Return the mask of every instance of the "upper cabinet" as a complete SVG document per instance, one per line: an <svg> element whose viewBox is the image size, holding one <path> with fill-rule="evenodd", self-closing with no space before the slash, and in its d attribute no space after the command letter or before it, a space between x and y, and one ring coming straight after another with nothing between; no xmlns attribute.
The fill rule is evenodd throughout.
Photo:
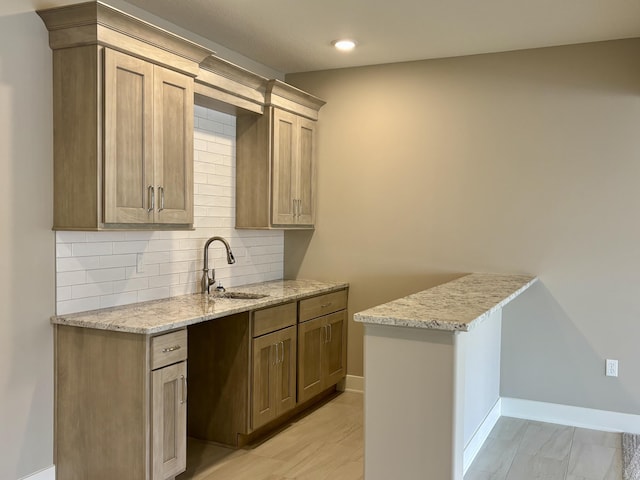
<svg viewBox="0 0 640 480"><path fill-rule="evenodd" d="M160 229L193 229L193 112L195 104L237 115L236 162L236 228L313 229L315 221L316 123L324 101L278 80L269 80L217 57L205 48L99 2L95 1L38 11L49 31L49 44L53 51L54 173L54 230Z"/></svg>
<svg viewBox="0 0 640 480"><path fill-rule="evenodd" d="M100 3L92 2L38 12L49 30L50 45L53 50L54 124L54 230L95 230L119 228L152 229L191 229L193 222L193 129L194 77L199 73L199 63L211 53L204 48Z"/></svg>
<svg viewBox="0 0 640 480"><path fill-rule="evenodd" d="M263 115L238 115L237 121L236 196L236 228L259 228L308 229L314 227L316 190L316 124L318 113L324 102L319 99L277 80L272 80L267 85L265 111Z"/></svg>

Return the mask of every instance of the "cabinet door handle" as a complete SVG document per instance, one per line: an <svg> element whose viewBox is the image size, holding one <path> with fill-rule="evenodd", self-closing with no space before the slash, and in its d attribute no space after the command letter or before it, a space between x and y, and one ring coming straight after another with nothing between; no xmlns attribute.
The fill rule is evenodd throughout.
<svg viewBox="0 0 640 480"><path fill-rule="evenodd" d="M157 188L160 195L160 207L158 211L159 212L160 212L165 209L164 208L165 201L164 200L164 188L165 187L161 186Z"/></svg>
<svg viewBox="0 0 640 480"><path fill-rule="evenodd" d="M163 348L162 352L165 353L167 353L175 351L180 349L182 347L179 345L175 345L169 347Z"/></svg>
<svg viewBox="0 0 640 480"><path fill-rule="evenodd" d="M275 352L274 361L273 365L277 365L278 363L279 356L278 355L278 343L277 343L273 345L275 348Z"/></svg>
<svg viewBox="0 0 640 480"><path fill-rule="evenodd" d="M187 380L185 376L181 374L182 389L182 393L181 404L185 404L187 400Z"/></svg>
<svg viewBox="0 0 640 480"><path fill-rule="evenodd" d="M150 207L148 209L148 213L151 213L155 208L155 200L154 187L151 185L149 185L148 190Z"/></svg>
<svg viewBox="0 0 640 480"><path fill-rule="evenodd" d="M297 217L298 219L301 215L301 201L299 198L297 201L298 206L297 213Z"/></svg>

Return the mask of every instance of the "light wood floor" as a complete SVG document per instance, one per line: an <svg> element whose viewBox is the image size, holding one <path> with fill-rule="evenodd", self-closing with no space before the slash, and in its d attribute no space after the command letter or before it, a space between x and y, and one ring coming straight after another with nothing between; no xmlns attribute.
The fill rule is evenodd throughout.
<svg viewBox="0 0 640 480"><path fill-rule="evenodd" d="M334 397L305 416L294 420L268 438L239 450L228 449L190 439L188 445L188 469L176 480L363 480L363 407L361 394L346 392ZM502 417L492 431L489 438L465 476L465 480L622 480L621 435L537 422Z"/></svg>

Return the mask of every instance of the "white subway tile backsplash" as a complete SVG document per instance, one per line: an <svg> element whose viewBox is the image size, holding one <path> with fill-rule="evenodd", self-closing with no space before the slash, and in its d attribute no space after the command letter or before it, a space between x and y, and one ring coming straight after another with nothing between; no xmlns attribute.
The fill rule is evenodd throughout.
<svg viewBox="0 0 640 480"><path fill-rule="evenodd" d="M98 269L87 271L86 274L87 282L102 282L120 280L124 280L126 272L125 267L118 267L116 268L112 268Z"/></svg>
<svg viewBox="0 0 640 480"><path fill-rule="evenodd" d="M72 246L72 253L74 257L107 255L111 255L113 252L113 242L101 242L74 243Z"/></svg>
<svg viewBox="0 0 640 480"><path fill-rule="evenodd" d="M159 299L163 298L167 298L171 296L171 292L170 287L161 287L157 288L142 290L138 290L138 301L146 301Z"/></svg>
<svg viewBox="0 0 640 480"><path fill-rule="evenodd" d="M87 232L75 231L57 231L56 234L56 243L64 243L85 242L86 240Z"/></svg>
<svg viewBox="0 0 640 480"><path fill-rule="evenodd" d="M72 294L71 287L69 286L64 286L60 287L59 285L56 290L56 297L58 301L70 300L72 298Z"/></svg>
<svg viewBox="0 0 640 480"><path fill-rule="evenodd" d="M57 279L56 283L58 288L59 287L82 284L86 283L86 270L79 270L75 271L59 271L57 274Z"/></svg>
<svg viewBox="0 0 640 480"><path fill-rule="evenodd" d="M56 257L58 258L67 257L71 257L72 255L72 244L70 243L58 243L60 244L56 244Z"/></svg>
<svg viewBox="0 0 640 480"><path fill-rule="evenodd" d="M124 305L134 303L138 301L138 295L137 291L118 293L111 295L105 295L100 297L100 308L106 308L116 306Z"/></svg>
<svg viewBox="0 0 640 480"><path fill-rule="evenodd" d="M58 273L62 272L86 270L98 268L100 267L100 257L70 257L66 258L58 258L56 261L56 269Z"/></svg>
<svg viewBox="0 0 640 480"><path fill-rule="evenodd" d="M113 282L101 282L99 283L88 283L81 285L76 285L72 286L72 298L77 299L90 297L111 294L113 293Z"/></svg>
<svg viewBox="0 0 640 480"><path fill-rule="evenodd" d="M152 288L158 287L171 286L180 284L180 274L171 274L169 275L162 275L149 278L149 287Z"/></svg>
<svg viewBox="0 0 640 480"><path fill-rule="evenodd" d="M136 265L137 261L137 254L115 254L110 256L103 256L99 257L99 266L104 268L109 267L123 267Z"/></svg>
<svg viewBox="0 0 640 480"><path fill-rule="evenodd" d="M125 241L115 242L113 245L113 254L122 254L137 253L145 251L149 242L147 241Z"/></svg>
<svg viewBox="0 0 640 480"><path fill-rule="evenodd" d="M118 293L136 291L149 288L149 279L154 277L141 277L139 278L129 278L125 280L121 281L117 281L113 283L113 292Z"/></svg>
<svg viewBox="0 0 640 480"><path fill-rule="evenodd" d="M89 298L84 298L68 300L64 300L62 301L58 300L56 306L57 314L59 315L72 313L76 312L92 310L100 308L100 297L87 297Z"/></svg>
<svg viewBox="0 0 640 480"><path fill-rule="evenodd" d="M211 245L209 253L210 268L215 268L217 278L227 288L245 284L278 279L283 277L284 235L282 231L255 230L235 230L235 116L195 106L194 158L194 231L56 232L57 282L57 314L65 314L199 292L203 261L203 247L207 238L216 235L225 237L230 243L236 258L236 264L228 266L224 249L218 242ZM142 255L142 271L138 271L137 255Z"/></svg>

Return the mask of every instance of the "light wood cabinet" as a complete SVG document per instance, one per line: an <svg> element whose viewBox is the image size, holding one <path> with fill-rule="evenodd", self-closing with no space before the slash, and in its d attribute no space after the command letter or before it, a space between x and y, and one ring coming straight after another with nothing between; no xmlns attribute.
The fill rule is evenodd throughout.
<svg viewBox="0 0 640 480"><path fill-rule="evenodd" d="M186 76L119 52L104 49L104 62L105 125L104 132L104 224L191 224L193 220L193 79Z"/></svg>
<svg viewBox="0 0 640 480"><path fill-rule="evenodd" d="M333 313L301 322L298 326L298 402L302 403L315 396L342 380L346 375L347 318L346 310L342 309ZM322 296L310 301L326 304L328 296ZM346 307L346 291L344 291L344 299ZM301 300L300 310L302 314L303 306Z"/></svg>
<svg viewBox="0 0 640 480"><path fill-rule="evenodd" d="M90 46L54 51L54 229L92 229L181 225L188 226L193 223L193 79L189 77L126 54L106 48ZM81 71L83 63L96 61L96 67L89 75ZM104 123L100 120L104 111Z"/></svg>
<svg viewBox="0 0 640 480"><path fill-rule="evenodd" d="M54 154L54 229L66 230L137 229L189 229L193 222L193 126L194 78L198 71L198 62L211 53L203 48L99 3L87 3L38 12L50 31L50 45L53 51Z"/></svg>
<svg viewBox="0 0 640 480"><path fill-rule="evenodd" d="M127 478L133 480L169 480L186 468L186 410L187 374L186 370L187 344L186 330L165 334L157 337L58 325L55 329L55 460L57 478L67 480Z"/></svg>
<svg viewBox="0 0 640 480"><path fill-rule="evenodd" d="M316 138L317 112L324 102L281 82L270 82L267 91L267 104L264 115L238 115L236 125L237 130L236 187L236 228L272 228L295 229L313 228L315 221L316 187Z"/></svg>
<svg viewBox="0 0 640 480"><path fill-rule="evenodd" d="M153 474L152 479L164 479L171 478L186 470L186 412L187 408L186 399L187 385L186 387L187 365L185 361L174 365L164 367L152 372L152 437L153 443L152 452Z"/></svg>
<svg viewBox="0 0 640 480"><path fill-rule="evenodd" d="M252 428L256 429L294 408L296 404L296 345L297 341L296 326L293 326L253 339L252 396L252 415L251 422Z"/></svg>

